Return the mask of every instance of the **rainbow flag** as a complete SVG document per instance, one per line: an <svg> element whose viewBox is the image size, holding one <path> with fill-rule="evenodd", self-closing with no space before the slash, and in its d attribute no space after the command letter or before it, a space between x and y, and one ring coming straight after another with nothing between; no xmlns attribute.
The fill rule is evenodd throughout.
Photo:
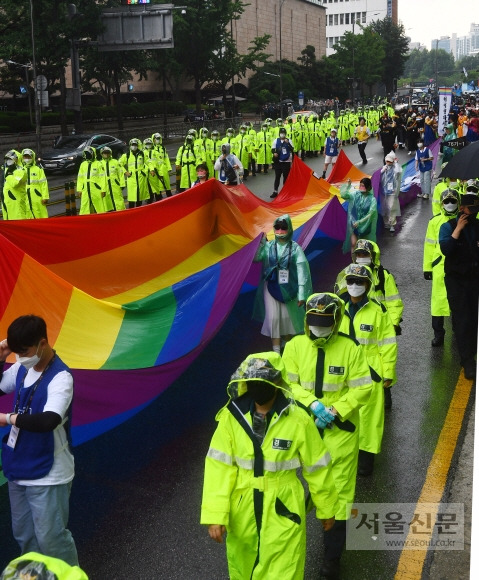
<svg viewBox="0 0 479 580"><path fill-rule="evenodd" d="M229 188L212 179L205 184L151 205L109 214L48 219L0 222L1 267L0 296L0 338L4 337L11 321L22 314L32 313L42 316L47 322L50 343L72 370L75 386L72 433L75 445L84 442L112 428L132 416L167 389L201 352L225 321L243 287L258 285L259 268L253 261L262 233L272 236L272 223L277 216L290 213L295 231L295 240L306 248L314 236L324 236L343 241L345 233L345 212L338 200L336 188L318 177L296 157L289 178L278 197L272 203L262 202L243 185ZM10 410L11 396L0 399L0 410Z"/></svg>

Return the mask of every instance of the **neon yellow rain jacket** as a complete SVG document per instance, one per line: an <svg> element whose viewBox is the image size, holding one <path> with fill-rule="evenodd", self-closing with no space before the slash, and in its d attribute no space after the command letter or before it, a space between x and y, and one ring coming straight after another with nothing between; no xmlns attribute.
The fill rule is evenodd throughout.
<svg viewBox="0 0 479 580"><path fill-rule="evenodd" d="M218 425L213 437L206 457L201 520L202 524L226 525L227 531L226 543L230 580L236 580L280 578L284 580L303 580L306 545L305 502L303 487L297 476L297 470L300 466L315 505L317 518L330 519L336 511L336 493L331 473L330 457L307 410L295 403L291 398L285 368L278 353L268 352L248 356L228 386L230 401L217 415ZM252 430L254 403L246 388L246 383L241 378L242 369L246 369L252 358L266 359L276 369L281 370L282 379L274 406L269 414L269 425L261 445Z"/></svg>

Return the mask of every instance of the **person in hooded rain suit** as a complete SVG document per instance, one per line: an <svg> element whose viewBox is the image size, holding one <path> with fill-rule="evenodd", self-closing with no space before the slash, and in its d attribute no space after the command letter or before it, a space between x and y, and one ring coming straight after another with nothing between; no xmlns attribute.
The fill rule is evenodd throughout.
<svg viewBox="0 0 479 580"><path fill-rule="evenodd" d="M400 191L402 170L394 153L390 152L385 157L385 164L381 170L380 189L381 196L380 199L380 212L383 218L384 225L392 234L395 230L397 222L397 217L401 215L399 200L399 195Z"/></svg>
<svg viewBox="0 0 479 580"><path fill-rule="evenodd" d="M126 209L123 195L123 189L125 185L124 169L118 160L112 157L112 151L110 147L104 146L100 150L101 157L101 161L105 183L104 187L106 194L104 199L104 203L106 211L118 211Z"/></svg>
<svg viewBox="0 0 479 580"><path fill-rule="evenodd" d="M376 241L377 220L378 216L377 204L372 187L371 179L366 177L361 179L358 190L351 190L351 180L348 180L348 184L339 191L342 198L348 201L347 227L345 240L343 244L343 253L346 253L354 248L358 238L364 238Z"/></svg>
<svg viewBox="0 0 479 580"><path fill-rule="evenodd" d="M103 168L101 162L96 159L96 149L90 146L86 146L83 152L84 159L79 168L77 180L77 193L81 198L80 215L96 214L105 213L104 199L105 195L105 184Z"/></svg>
<svg viewBox="0 0 479 580"><path fill-rule="evenodd" d="M165 192L166 197L172 197L170 178L169 174L172 168L168 153L163 143L163 136L157 132L152 135L152 139L154 144L154 148L157 153L159 160L159 165L158 176L162 186L161 190Z"/></svg>
<svg viewBox="0 0 479 580"><path fill-rule="evenodd" d="M384 428L384 389L392 386L396 380L397 345L395 330L386 307L375 300L371 295L374 289L373 273L369 267L352 263L339 273L334 290L345 302L345 314L341 321L340 330L355 339L363 346L369 366L373 385L370 398L367 404L360 408L359 464L358 475L369 476L373 471L375 454L380 454Z"/></svg>
<svg viewBox="0 0 479 580"><path fill-rule="evenodd" d="M307 300L304 324L304 334L293 337L285 346L283 357L295 399L311 409L316 417L315 423L322 431L322 438L331 455L333 475L338 496L338 507L333 528L324 533L325 559L320 572L329 578L339 578L340 558L346 541L346 520L350 518L346 504L354 502L358 457L359 433L359 411L369 400L373 386L368 364L364 350L358 342L339 331L345 307L343 300L333 293L312 294Z"/></svg>
<svg viewBox="0 0 479 580"><path fill-rule="evenodd" d="M201 160L198 160L194 149L194 135L188 134L185 138L184 144L178 149L176 160L177 180L177 191L180 192L184 191L192 186L196 179L196 167Z"/></svg>
<svg viewBox="0 0 479 580"><path fill-rule="evenodd" d="M279 354L271 352L249 355L232 376L228 388L229 402L217 415L218 426L212 438L205 462L205 471L201 512L201 523L207 525L210 537L220 543L225 530L229 576L230 580L268 580L276 577L285 580L303 580L306 547L305 502L303 486L297 475L297 469L301 466L303 476L308 485L317 518L322 520L324 529L330 529L334 523L337 497L330 467L330 457L307 410L303 407L295 404L284 365Z"/></svg>
<svg viewBox="0 0 479 580"><path fill-rule="evenodd" d="M2 211L4 220L13 220L26 219L26 171L20 161L20 153L15 150L10 150L5 154L4 167L3 165L4 178L2 194Z"/></svg>
<svg viewBox="0 0 479 580"><path fill-rule="evenodd" d="M444 316L450 316L450 311L444 279L444 257L439 245L439 232L442 224L456 217L458 212L460 195L455 189L445 189L441 195L441 213L435 216L429 221L425 237L423 259L423 272L425 280L432 280L431 299L431 306L432 326L434 333L434 337L431 343L433 347L438 347L443 345L445 332L444 325Z"/></svg>
<svg viewBox="0 0 479 580"><path fill-rule="evenodd" d="M48 218L48 212L46 206L49 199L49 190L45 172L42 166L37 163L35 154L32 149L27 148L22 150L22 163L26 172L26 215L27 219Z"/></svg>
<svg viewBox="0 0 479 580"><path fill-rule="evenodd" d="M273 351L280 352L282 339L287 340L292 336L303 332L304 322L304 304L307 297L312 291L311 275L308 261L302 249L293 239L293 229L291 219L287 213L276 219L273 224L274 238L269 241L264 237L254 259L255 262L262 262L262 283L258 286L253 317L264 322L261 331L263 335L271 337Z"/></svg>
<svg viewBox="0 0 479 580"><path fill-rule="evenodd" d="M376 242L364 239L359 239L356 244L352 252L352 258L354 263L367 266L372 270L374 286L370 291L370 297L375 299L386 307L395 329L397 335L401 334L400 324L404 308L403 302L400 296L394 275L380 263L380 249Z"/></svg>
<svg viewBox="0 0 479 580"><path fill-rule="evenodd" d="M143 202L149 199L149 194L147 184L147 175L148 171L147 162L143 153L141 140L134 138L129 141L129 150L121 156L120 163L124 166L127 188L127 198L130 209L136 207L141 206Z"/></svg>

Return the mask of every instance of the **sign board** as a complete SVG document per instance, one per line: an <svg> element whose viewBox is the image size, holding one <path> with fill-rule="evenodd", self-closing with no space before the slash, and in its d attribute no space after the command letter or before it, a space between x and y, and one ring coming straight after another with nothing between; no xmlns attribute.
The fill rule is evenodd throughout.
<svg viewBox="0 0 479 580"><path fill-rule="evenodd" d="M48 82L47 83L47 78L43 75L37 75L35 81L35 87L38 91L42 91L46 90Z"/></svg>
<svg viewBox="0 0 479 580"><path fill-rule="evenodd" d="M105 31L98 38L98 47L99 51L145 50L174 47L173 34L173 19L172 12L174 4L141 4L111 8L105 8L102 13L101 20Z"/></svg>
<svg viewBox="0 0 479 580"><path fill-rule="evenodd" d="M298 93L298 102L300 106L303 106L304 104L304 92L300 91Z"/></svg>
<svg viewBox="0 0 479 580"><path fill-rule="evenodd" d="M49 106L49 95L48 91L44 90L43 90L38 91L37 89L36 93L38 101L38 103L40 107L45 108Z"/></svg>

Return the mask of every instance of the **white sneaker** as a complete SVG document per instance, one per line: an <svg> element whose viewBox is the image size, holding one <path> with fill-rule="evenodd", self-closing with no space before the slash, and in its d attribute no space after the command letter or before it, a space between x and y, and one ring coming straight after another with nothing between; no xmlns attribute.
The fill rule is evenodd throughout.
<svg viewBox="0 0 479 580"><path fill-rule="evenodd" d="M425 194L421 197L424 197L422 198L427 200L429 199L429 195L427 194Z"/></svg>
<svg viewBox="0 0 479 580"><path fill-rule="evenodd" d="M395 233L395 227L391 225L389 229L389 231L393 233L394 231Z"/></svg>
<svg viewBox="0 0 479 580"><path fill-rule="evenodd" d="M417 194L417 198L422 198L423 196L423 195L421 192Z"/></svg>
<svg viewBox="0 0 479 580"><path fill-rule="evenodd" d="M412 151L408 151L408 155L412 155Z"/></svg>

